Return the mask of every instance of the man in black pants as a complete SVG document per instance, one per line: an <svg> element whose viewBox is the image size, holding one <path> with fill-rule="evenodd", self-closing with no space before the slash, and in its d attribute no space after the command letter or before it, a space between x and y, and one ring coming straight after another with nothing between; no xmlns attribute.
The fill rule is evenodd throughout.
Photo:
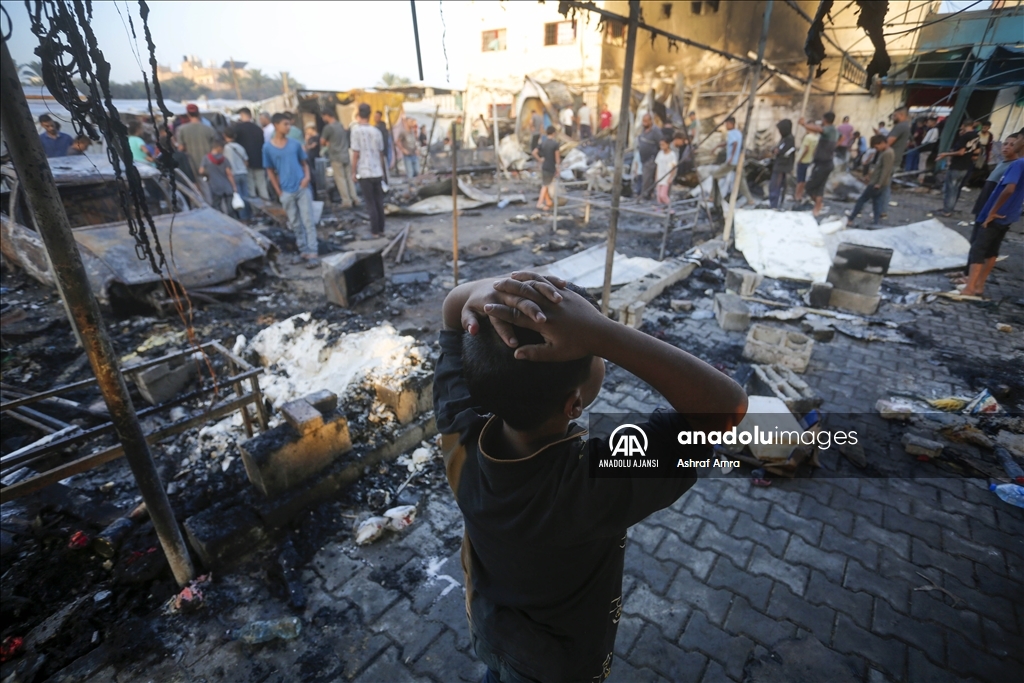
<svg viewBox="0 0 1024 683"><path fill-rule="evenodd" d="M369 123L371 108L368 104L363 103L358 106L357 123L350 128L350 147L352 154L352 167L363 197L371 223L371 232L375 235L384 235L384 193L382 185L384 180L386 163L384 141L380 131Z"/></svg>

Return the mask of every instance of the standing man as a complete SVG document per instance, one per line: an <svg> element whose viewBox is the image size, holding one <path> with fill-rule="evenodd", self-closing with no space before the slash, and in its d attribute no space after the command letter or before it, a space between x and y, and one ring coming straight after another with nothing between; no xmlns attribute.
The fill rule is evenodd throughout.
<svg viewBox="0 0 1024 683"><path fill-rule="evenodd" d="M530 118L531 126L531 136L530 147L531 151L537 147L544 132L543 125L543 116L540 112L534 111Z"/></svg>
<svg viewBox="0 0 1024 683"><path fill-rule="evenodd" d="M599 131L611 128L613 118L612 114L606 105L602 105L599 116Z"/></svg>
<svg viewBox="0 0 1024 683"><path fill-rule="evenodd" d="M873 207L874 224L880 224L883 211L882 199L884 195L884 188L889 184L894 167L895 157L892 149L888 147L888 139L881 135L874 135L871 140L871 145L876 151L874 163L867 179L867 186L856 202L849 216L849 223L848 227L852 227L856 218L867 202L871 200Z"/></svg>
<svg viewBox="0 0 1024 683"><path fill-rule="evenodd" d="M175 134L180 145L189 158L191 164L194 178L200 178L199 170L206 156L211 150L217 135L213 128L202 123L198 106L190 103L186 108L189 122L179 127ZM213 199L207 182L204 180L197 183L206 201L211 204Z"/></svg>
<svg viewBox="0 0 1024 683"><path fill-rule="evenodd" d="M398 135L397 145L403 157L403 161L407 177L411 179L419 176L419 159L417 141L417 122L411 117L407 117L404 122L403 131Z"/></svg>
<svg viewBox="0 0 1024 683"><path fill-rule="evenodd" d="M769 185L769 201L772 209L781 209L785 196L789 173L793 171L795 160L795 141L792 132L792 123L790 119L783 119L776 125L780 135L780 141L773 150L772 172Z"/></svg>
<svg viewBox="0 0 1024 683"><path fill-rule="evenodd" d="M251 109L244 107L237 111L240 121L234 126L235 134L235 142L243 148L247 156L248 175L251 192L265 201L270 199L267 182L266 172L262 162L262 148L266 141L262 129L252 119Z"/></svg>
<svg viewBox="0 0 1024 683"><path fill-rule="evenodd" d="M299 254L293 261L294 265L305 264L308 269L319 267L317 234L313 222L312 195L309 189L311 175L307 161L307 156L302 144L290 137L291 121L287 114L277 113L271 119L274 129L274 136L262 147L263 165L267 172L268 178L286 211L289 227L295 234Z"/></svg>
<svg viewBox="0 0 1024 683"><path fill-rule="evenodd" d="M954 210L967 175L973 167L972 151L977 134L973 129L973 122L969 119L964 119L949 151L937 155L936 161L947 157L951 158L943 186L943 209L939 214L945 217L951 217Z"/></svg>
<svg viewBox="0 0 1024 683"><path fill-rule="evenodd" d="M571 106L565 106L559 113L559 121L561 124L564 132L569 138L573 138L574 126L574 114Z"/></svg>
<svg viewBox="0 0 1024 683"><path fill-rule="evenodd" d="M973 169L965 184L977 179L986 177L990 171L988 163L993 146L994 136L991 132L991 122L986 119L979 122L981 130L977 134L972 146Z"/></svg>
<svg viewBox="0 0 1024 683"><path fill-rule="evenodd" d="M541 139L537 147L533 149L531 153L535 160L542 163L542 185L538 199L537 208L543 210L553 209L555 198L555 190L554 185L557 181L556 177L560 161L560 146L558 141L555 137L556 131L553 125L548 127L546 136Z"/></svg>
<svg viewBox="0 0 1024 683"><path fill-rule="evenodd" d="M341 199L342 208L349 208L358 204L353 178L350 150L350 132L338 121L334 111L325 111L321 115L325 125L321 133L321 145L327 148L327 156L332 168L333 179Z"/></svg>
<svg viewBox="0 0 1024 683"><path fill-rule="evenodd" d="M802 201L804 194L808 172L813 161L813 157L816 150L820 135L815 132L807 131L804 135L799 149L796 155L797 160L796 169L796 184L794 196L794 202L798 205Z"/></svg>
<svg viewBox="0 0 1024 683"><path fill-rule="evenodd" d="M642 118L642 129L636 139L635 144L641 165L642 181L641 198L650 200L655 188L656 170L655 158L660 150L660 143L663 137L660 128L653 125L653 118L650 113L645 113Z"/></svg>
<svg viewBox="0 0 1024 683"><path fill-rule="evenodd" d="M60 131L59 125L47 114L43 114L39 116L38 121L44 130L40 137L47 158L51 158L68 156L68 151L74 141L71 136Z"/></svg>
<svg viewBox="0 0 1024 683"><path fill-rule="evenodd" d="M838 139L838 131L833 124L835 117L834 112L826 112L823 116L823 125L819 126L800 118L799 123L806 129L820 134L813 158L814 165L806 185L807 195L814 200L813 216L818 217L822 210L824 192L827 181L834 167L834 154Z"/></svg>
<svg viewBox="0 0 1024 683"><path fill-rule="evenodd" d="M939 136L939 132L937 126L937 118L933 115L929 115L926 121L926 132L922 139L921 146L919 147L918 182L923 184L930 160L937 147Z"/></svg>
<svg viewBox="0 0 1024 683"><path fill-rule="evenodd" d="M980 297L983 295L984 286L996 262L1001 244L1011 225L1021 218L1022 208L1024 208L1024 159L1019 158L1010 164L1000 181L977 218L976 235L972 241L969 257L969 271L968 282L961 294ZM1019 133L1014 145L1014 154L1019 156L1024 149L1024 136Z"/></svg>
<svg viewBox="0 0 1024 683"><path fill-rule="evenodd" d="M736 127L735 117L729 116L724 123L727 132L725 141L717 146L713 151L723 148L727 149L725 162L713 171L711 175L716 179L723 179L731 172L735 172L734 182L739 182L739 190L751 208L755 205L756 201L750 191L746 181L745 174L738 167L739 159L743 143L743 135Z"/></svg>
<svg viewBox="0 0 1024 683"><path fill-rule="evenodd" d="M845 161L848 157L848 152L853 138L854 128L850 122L850 116L844 116L841 124L836 127L839 137L836 150L838 158Z"/></svg>
<svg viewBox="0 0 1024 683"><path fill-rule="evenodd" d="M577 117L579 122L581 140L587 140L591 138L592 134L591 112L589 106L584 102L580 107L577 113Z"/></svg>
<svg viewBox="0 0 1024 683"><path fill-rule="evenodd" d="M369 104L363 103L358 106L357 115L357 123L350 129L350 140L355 178L359 184L371 223L371 234L378 236L384 236L384 193L382 185L385 175L386 162L384 140L380 130L369 123L371 108Z"/></svg>

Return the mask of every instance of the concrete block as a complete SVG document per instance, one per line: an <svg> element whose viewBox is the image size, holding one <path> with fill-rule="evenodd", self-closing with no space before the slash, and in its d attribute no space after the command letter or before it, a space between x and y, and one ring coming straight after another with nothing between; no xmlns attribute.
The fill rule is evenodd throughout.
<svg viewBox="0 0 1024 683"><path fill-rule="evenodd" d="M694 305L691 300L677 299L672 299L670 302L670 309L676 312L684 312L692 310Z"/></svg>
<svg viewBox="0 0 1024 683"><path fill-rule="evenodd" d="M880 296L866 296L856 293L833 288L830 297L829 306L863 315L872 315L876 312L880 302Z"/></svg>
<svg viewBox="0 0 1024 683"><path fill-rule="evenodd" d="M620 322L628 326L638 329L642 326L643 320L643 316L646 306L646 302L642 301L634 301L627 306L622 316L620 316Z"/></svg>
<svg viewBox="0 0 1024 683"><path fill-rule="evenodd" d="M392 410L395 414L400 424L406 425L412 422L418 415L432 409L432 374L420 373L414 373L399 379L380 380L374 383L377 399Z"/></svg>
<svg viewBox="0 0 1024 683"><path fill-rule="evenodd" d="M838 267L882 275L887 274L893 252L892 249L858 245L849 243L840 243L837 247L837 251L832 262Z"/></svg>
<svg viewBox="0 0 1024 683"><path fill-rule="evenodd" d="M912 405L905 402L882 399L879 399L875 405L875 409L883 419L904 421L908 420L913 416L915 411Z"/></svg>
<svg viewBox="0 0 1024 683"><path fill-rule="evenodd" d="M747 304L736 294L724 293L715 294L713 309L717 322L722 329L728 331L744 331L750 326L750 310Z"/></svg>
<svg viewBox="0 0 1024 683"><path fill-rule="evenodd" d="M609 299L609 310L613 312L613 318L624 323L629 316L629 306L637 301L646 304L658 296L669 287L690 275L698 266L694 263L677 259L668 259L652 273L624 286L612 293Z"/></svg>
<svg viewBox="0 0 1024 683"><path fill-rule="evenodd" d="M157 405L175 398L193 379L196 375L196 364L193 359L185 357L161 363L135 373L135 383L144 399L152 405Z"/></svg>
<svg viewBox="0 0 1024 683"><path fill-rule="evenodd" d="M183 524L189 544L198 555L207 569L221 569L237 562L255 550L259 544L266 540L266 532L262 521L255 511L245 505L233 505L224 507L211 507L185 520Z"/></svg>
<svg viewBox="0 0 1024 683"><path fill-rule="evenodd" d="M943 449L943 444L939 442L921 437L910 433L905 433L901 440L904 450L909 454L929 459L939 457Z"/></svg>
<svg viewBox="0 0 1024 683"><path fill-rule="evenodd" d="M867 297L874 297L878 295L884 276L880 274L831 266L827 276L827 281L832 284L834 289L855 293Z"/></svg>
<svg viewBox="0 0 1024 683"><path fill-rule="evenodd" d="M353 251L334 254L324 257L321 261L321 269L326 298L339 306L349 307L352 297L374 282L384 277L383 261L379 251Z"/></svg>
<svg viewBox="0 0 1024 683"><path fill-rule="evenodd" d="M755 396L748 396L748 407L746 415L737 428L738 433L747 432L753 435L756 427L759 434L756 444L752 438L748 447L755 457L765 462L773 462L786 461L799 445L799 435L805 431L786 405L784 401L774 396ZM780 436L784 432L789 433L785 436ZM760 443L766 440L772 443ZM770 438L763 438L768 433Z"/></svg>
<svg viewBox="0 0 1024 683"><path fill-rule="evenodd" d="M748 333L742 357L757 363L769 365L780 365L802 374L807 368L813 349L814 341L806 335L760 324L755 324Z"/></svg>
<svg viewBox="0 0 1024 683"><path fill-rule="evenodd" d="M326 415L321 414L322 424L315 426L316 420L298 421L299 427L294 426L286 414L286 423L271 429L241 444L240 449L248 477L255 487L266 496L271 496L287 490L320 472L340 456L351 450L352 446L347 420L343 417L333 413ZM306 416L308 411L299 415Z"/></svg>
<svg viewBox="0 0 1024 683"><path fill-rule="evenodd" d="M816 282L812 284L809 297L809 303L811 307L818 308L823 308L829 305L830 298L833 285L828 282Z"/></svg>
<svg viewBox="0 0 1024 683"><path fill-rule="evenodd" d="M750 388L753 393L775 397L783 401L789 410L796 415L805 415L813 409L822 406L823 399L805 382L801 379L790 369L779 365L756 365L752 366L753 371L750 381Z"/></svg>
<svg viewBox="0 0 1024 683"><path fill-rule="evenodd" d="M737 268L733 269L727 269L726 278L726 291L743 296L751 296L763 280L763 275L746 269Z"/></svg>
<svg viewBox="0 0 1024 683"><path fill-rule="evenodd" d="M305 435L320 429L324 423L323 414L304 399L298 399L282 405L280 410L285 420L301 435Z"/></svg>
<svg viewBox="0 0 1024 683"><path fill-rule="evenodd" d="M303 399L317 410L324 414L328 414L334 412L337 407L337 403L338 399L336 394L328 390L324 389L305 396Z"/></svg>

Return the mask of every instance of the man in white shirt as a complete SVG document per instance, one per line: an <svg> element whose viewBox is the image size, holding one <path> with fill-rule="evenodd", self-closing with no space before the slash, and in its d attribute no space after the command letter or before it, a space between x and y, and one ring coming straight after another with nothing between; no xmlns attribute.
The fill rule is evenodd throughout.
<svg viewBox="0 0 1024 683"><path fill-rule="evenodd" d="M271 116L265 112L259 115L260 126L262 127L265 143L269 143L274 134L274 127L271 121Z"/></svg>
<svg viewBox="0 0 1024 683"><path fill-rule="evenodd" d="M571 106L565 106L559 113L559 120L566 135L571 138L573 137L573 131L574 115Z"/></svg>
<svg viewBox="0 0 1024 683"><path fill-rule="evenodd" d="M579 109L577 113L577 118L579 122L580 132L580 139L585 140L590 138L592 134L591 114L589 106L584 103Z"/></svg>
<svg viewBox="0 0 1024 683"><path fill-rule="evenodd" d="M384 236L384 195L383 184L386 166L384 141L380 131L369 123L371 108L369 104L363 103L358 106L357 121L350 129L350 147L355 178L359 185L371 224L371 232L377 236Z"/></svg>

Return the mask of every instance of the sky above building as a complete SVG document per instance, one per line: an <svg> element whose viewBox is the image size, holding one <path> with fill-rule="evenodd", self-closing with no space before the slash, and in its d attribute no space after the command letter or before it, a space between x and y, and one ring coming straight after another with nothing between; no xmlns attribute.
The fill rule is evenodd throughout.
<svg viewBox="0 0 1024 683"><path fill-rule="evenodd" d="M292 78L312 89L345 89L377 85L385 71L418 81L415 44L409 2L315 2L251 3L211 2L152 2L149 23L155 41L158 62L178 70L184 55L191 55L220 64L232 58L272 76L286 70ZM467 70L479 48L479 24L469 2L420 1L416 1L425 83L431 86L461 88L465 85ZM94 2L93 26L100 46L112 66L111 79L117 82L139 81L148 61L136 2ZM39 44L31 32L24 3L4 3L14 25L9 46L16 63L35 61L34 48ZM990 1L943 2L943 11L986 9ZM130 11L139 36L139 42L132 41L126 17Z"/></svg>

